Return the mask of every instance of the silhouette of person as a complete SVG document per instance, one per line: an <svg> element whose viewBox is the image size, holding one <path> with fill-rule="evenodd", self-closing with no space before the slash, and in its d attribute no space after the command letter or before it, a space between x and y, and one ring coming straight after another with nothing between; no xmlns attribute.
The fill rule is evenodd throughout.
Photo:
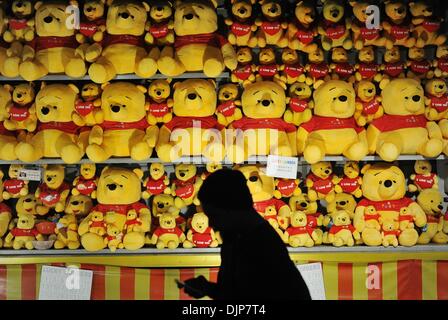
<svg viewBox="0 0 448 320"><path fill-rule="evenodd" d="M201 298L205 296L218 300L241 299L286 300L310 300L310 295L308 289L297 268L289 256L286 246L272 226L259 215L253 207L253 201L244 175L237 170L222 169L211 174L204 182L198 194L204 212L209 218L210 226L221 233L223 243L221 249L221 265L219 270L217 283L209 282L202 276L185 281L184 292L195 298Z"/></svg>

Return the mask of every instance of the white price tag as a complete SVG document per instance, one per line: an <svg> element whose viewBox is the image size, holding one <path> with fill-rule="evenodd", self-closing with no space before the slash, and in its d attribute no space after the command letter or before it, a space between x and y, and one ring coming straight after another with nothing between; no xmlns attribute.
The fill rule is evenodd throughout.
<svg viewBox="0 0 448 320"><path fill-rule="evenodd" d="M311 263L307 264L296 265L301 274L309 290L312 300L326 300L326 297L323 277L323 273L321 263Z"/></svg>
<svg viewBox="0 0 448 320"><path fill-rule="evenodd" d="M298 157L288 157L272 155L269 155L267 161L266 175L272 177L290 179L297 179L298 163Z"/></svg>
<svg viewBox="0 0 448 320"><path fill-rule="evenodd" d="M66 268L62 267L44 266L42 267L39 291L39 300L90 300L93 275L93 271L80 269L75 267L68 267Z"/></svg>
<svg viewBox="0 0 448 320"><path fill-rule="evenodd" d="M23 169L21 170L20 170L18 178L19 180L23 180L40 181L41 179L41 170L35 169Z"/></svg>

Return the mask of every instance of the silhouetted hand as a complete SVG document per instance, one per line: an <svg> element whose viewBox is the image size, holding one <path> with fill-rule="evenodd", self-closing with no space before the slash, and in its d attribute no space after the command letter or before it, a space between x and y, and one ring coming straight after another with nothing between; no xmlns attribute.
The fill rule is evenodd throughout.
<svg viewBox="0 0 448 320"><path fill-rule="evenodd" d="M184 292L194 298L197 299L203 298L205 296L209 295L210 284L208 280L203 276L202 275L200 276L195 278L189 279L185 281Z"/></svg>

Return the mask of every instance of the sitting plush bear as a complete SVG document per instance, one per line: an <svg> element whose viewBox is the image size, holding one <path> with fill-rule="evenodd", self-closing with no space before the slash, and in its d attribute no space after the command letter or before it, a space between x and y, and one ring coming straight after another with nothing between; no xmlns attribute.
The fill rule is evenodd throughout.
<svg viewBox="0 0 448 320"><path fill-rule="evenodd" d="M202 155L213 161L222 161L224 157L224 128L219 124L214 116L216 110L217 98L214 80L194 79L189 79L182 82L178 82L174 84L173 110L175 117L169 122L163 125L160 131L156 148L158 157L164 162L171 162L183 156L190 155Z"/></svg>
<svg viewBox="0 0 448 320"><path fill-rule="evenodd" d="M312 164L321 161L325 155L343 155L352 160L358 161L364 158L367 154L368 149L366 133L363 127L357 125L353 116L355 111L355 92L351 84L338 80L332 80L320 85L313 95L314 99L314 114L310 121L302 124L299 129L297 138L298 142L298 154L303 153L304 157L307 162Z"/></svg>
<svg viewBox="0 0 448 320"><path fill-rule="evenodd" d="M25 130L29 132L34 132L37 126L37 120L35 104L34 102L35 98L35 93L34 88L32 83L30 84L20 84L15 87L12 93L13 104L8 108L9 118L4 121L4 125L6 129L11 131L20 130Z"/></svg>
<svg viewBox="0 0 448 320"><path fill-rule="evenodd" d="M3 202L3 189L4 191L2 177L3 179L3 172L0 172L0 249L3 245L3 237L9 229L10 224L12 217L12 212L10 208Z"/></svg>
<svg viewBox="0 0 448 320"><path fill-rule="evenodd" d="M349 63L348 54L345 48L337 47L332 49L331 53L331 57L332 63L330 64L331 74L331 78L335 80L342 79L340 80L348 81L352 84L355 80L354 76L355 70L351 63Z"/></svg>
<svg viewBox="0 0 448 320"><path fill-rule="evenodd" d="M83 85L80 94L80 98L76 102L75 106L75 110L78 115L87 126L92 126L96 124L95 118L100 110L101 104L101 96L102 90L100 85L93 83L88 83Z"/></svg>
<svg viewBox="0 0 448 320"><path fill-rule="evenodd" d="M3 38L7 43L11 43L15 41L24 41L29 42L33 40L35 35L35 28L33 1L29 0L13 0L11 6L11 11L14 16L7 18L8 26L7 30L3 33Z"/></svg>
<svg viewBox="0 0 448 320"><path fill-rule="evenodd" d="M367 20L369 16L366 14L367 8L371 3L367 0L362 0L358 1L351 1L349 2L353 9L354 22L351 25L353 36L354 48L358 50L362 49L365 46L369 46L371 45L380 47L384 47L386 42L385 38L381 36L381 28L369 28L367 25Z"/></svg>
<svg viewBox="0 0 448 320"><path fill-rule="evenodd" d="M434 74L432 69L432 65L425 57L425 52L424 48L412 47L408 50L407 70L408 69L406 76L408 78L414 78L422 80L423 79L429 79L433 78Z"/></svg>
<svg viewBox="0 0 448 320"><path fill-rule="evenodd" d="M159 79L151 82L148 88L149 102L148 116L148 120L149 124L154 125L158 123L166 123L172 121L172 114L171 109L173 106L173 101L170 97L171 91L170 85L171 79Z"/></svg>
<svg viewBox="0 0 448 320"><path fill-rule="evenodd" d="M402 171L395 165L384 163L378 163L376 164L368 164L363 167L361 172L363 173L362 190L364 198L358 204L355 211L354 222L355 228L361 233L363 241L366 245L373 246L378 246L382 244L382 237L380 231L374 228L365 228L366 221L364 217L366 207L373 206L383 220L395 220L399 221L399 217L401 209L406 208L410 214L415 218L415 225L422 228L426 223L426 217L420 205L409 198L405 197L406 193L406 186L405 177ZM417 231L413 228L408 228L400 233L398 239L400 245L407 246L412 246L417 243L418 235Z"/></svg>
<svg viewBox="0 0 448 320"><path fill-rule="evenodd" d="M155 47L146 52L144 38L145 28L149 6L146 2L136 0L128 1L113 1L108 10L106 25L107 32L102 43L95 43L85 50L85 57L88 62L93 62L90 66L88 72L91 79L97 83L105 83L115 78L116 75L134 73L143 78L148 78L154 75L157 70L157 59L159 55L159 49Z"/></svg>
<svg viewBox="0 0 448 320"><path fill-rule="evenodd" d="M124 248L124 246L122 242L123 237L123 233L121 232L119 228L112 224L108 224L106 231L106 236L103 242L107 245L111 252L115 252L117 250L115 249L120 249Z"/></svg>
<svg viewBox="0 0 448 320"><path fill-rule="evenodd" d="M386 2L385 3L385 12L386 16L381 23L382 27L385 31L386 43L386 48L391 49L394 45L399 46L403 46L409 48L414 46L416 42L415 38L412 34L412 25L408 13L408 9L406 3L402 0L391 0Z"/></svg>
<svg viewBox="0 0 448 320"><path fill-rule="evenodd" d="M321 36L322 46L324 50L328 51L332 48L341 46L347 50L351 49L353 45L350 35L351 24L350 19L345 17L345 13L344 2L340 0L324 0L322 10L322 18L318 28L318 32Z"/></svg>
<svg viewBox="0 0 448 320"><path fill-rule="evenodd" d="M93 202L91 198L87 196L81 194L79 195L71 195L67 200L64 212L67 215L74 215L77 217L83 218L88 215L88 214L93 206Z"/></svg>
<svg viewBox="0 0 448 320"><path fill-rule="evenodd" d="M12 132L6 129L4 125L4 121L9 118L8 108L11 108L12 104L12 100L11 95L12 87L9 85L0 86L0 159L10 161L18 159L15 153L15 148L18 142L17 139L24 140L24 134ZM1 19L1 8L0 6L0 21Z"/></svg>
<svg viewBox="0 0 448 320"><path fill-rule="evenodd" d="M24 248L24 247L29 250L34 249L33 241L38 240L44 240L43 236L38 231L35 227L35 216L28 214L23 214L18 216L17 222L17 226L12 229L8 234L5 239L5 243L12 243L12 247L16 250Z"/></svg>
<svg viewBox="0 0 448 320"><path fill-rule="evenodd" d="M105 6L106 0L85 0L83 8L83 15L82 20L80 23L79 30L76 35L76 39L79 43L94 42L101 42L104 38L104 34L106 30L106 20L104 16L106 10Z"/></svg>
<svg viewBox="0 0 448 320"><path fill-rule="evenodd" d="M405 63L401 61L401 57L398 45L386 50L383 58L384 62L380 68L382 71L382 79L380 82L380 87L382 91L389 82L391 78L405 78Z"/></svg>
<svg viewBox="0 0 448 320"><path fill-rule="evenodd" d="M323 83L331 79L330 73L330 69L329 65L325 62L324 57L324 53L322 49L318 47L315 51L308 52L308 63L305 68L307 73L306 84L309 85L313 85L314 89L318 87Z"/></svg>
<svg viewBox="0 0 448 320"><path fill-rule="evenodd" d="M258 28L257 37L258 46L262 48L266 47L266 45L270 45L275 46L282 48L288 46L288 39L285 31L284 30L288 28L288 23L283 20L283 10L281 1L275 0L260 0L262 18L256 19L255 23Z"/></svg>
<svg viewBox="0 0 448 320"><path fill-rule="evenodd" d="M91 197L92 199L96 199L96 192L98 180L96 176L96 167L94 163L84 163L80 165L79 171L79 175L74 179L73 184L74 187L71 192L74 195L79 195L79 194Z"/></svg>
<svg viewBox="0 0 448 320"><path fill-rule="evenodd" d="M257 38L253 33L258 29L254 22L253 6L256 2L256 0L231 0L231 12L232 16L225 19L225 24L229 27L228 40L230 44L235 45L239 47L248 46L252 48L257 47Z"/></svg>
<svg viewBox="0 0 448 320"><path fill-rule="evenodd" d="M54 243L54 249L62 249L67 248L73 250L77 249L81 246L80 242L79 237L77 230L78 230L77 216L73 214L66 214L58 220L58 227L54 230L57 237Z"/></svg>
<svg viewBox="0 0 448 320"><path fill-rule="evenodd" d="M60 165L44 165L44 176L43 181L36 190L35 194L36 198L40 200L44 206L50 208L54 208L56 212L63 212L66 204L66 199L70 193L70 188L69 184L64 181L65 177L65 170L64 166Z"/></svg>
<svg viewBox="0 0 448 320"><path fill-rule="evenodd" d="M318 199L324 199L328 202L333 201L335 195L334 184L334 178L332 166L330 162L319 162L311 164L310 171L306 178L306 185L308 188L308 195L311 201L315 201Z"/></svg>
<svg viewBox="0 0 448 320"><path fill-rule="evenodd" d="M106 229L107 225L104 221L104 214L101 212L94 212L91 216L89 223L88 221L89 227L89 232L92 233L97 234L100 236L102 236L106 234Z"/></svg>
<svg viewBox="0 0 448 320"><path fill-rule="evenodd" d="M436 53L436 57L437 59L433 61L433 66L435 67L434 72L435 76L438 77L444 78L448 78L448 45L441 45L437 47Z"/></svg>
<svg viewBox="0 0 448 320"><path fill-rule="evenodd" d="M209 247L214 248L218 246L218 242L215 234L213 229L209 225L209 220L207 216L203 212L199 212L194 214L191 223L191 227L187 233L186 239L183 243L183 248L190 248L194 247L201 248L207 248Z"/></svg>
<svg viewBox="0 0 448 320"><path fill-rule="evenodd" d="M307 222L307 218L305 213L300 211L293 211L291 214L291 218L290 227L287 228L284 233L284 242L288 243L292 247L310 247L314 246L314 239L317 239L316 231L312 228L308 226Z"/></svg>
<svg viewBox="0 0 448 320"><path fill-rule="evenodd" d="M323 224L324 217L318 210L318 205L317 201L311 200L306 193L300 195L291 197L289 201L289 206L293 215L295 213L301 213L305 214L305 219L307 230L311 232L310 235L313 237L314 245L318 245L322 244L323 237L323 233L320 228ZM294 218L295 217L291 216L291 221L290 225L294 227ZM291 235L287 229L285 230Z"/></svg>
<svg viewBox="0 0 448 320"><path fill-rule="evenodd" d="M178 76L187 71L203 71L207 77L214 78L221 74L226 67L233 71L237 65L236 54L231 44L221 35L217 33L218 26L216 8L218 3L214 0L187 0L185 1L177 1L174 17L174 29L176 36L174 47L166 46L163 49L157 62L158 67L161 73L167 76Z"/></svg>
<svg viewBox="0 0 448 320"><path fill-rule="evenodd" d="M355 90L357 95L355 107L356 109L354 116L357 124L360 126L364 126L370 123L374 120L379 118L384 115L384 110L381 104L381 97L376 94L376 86L372 82L363 80L356 83L355 86Z"/></svg>
<svg viewBox="0 0 448 320"><path fill-rule="evenodd" d="M379 71L381 67L376 62L375 52L372 46L366 46L358 51L358 62L355 66L356 71L355 76L356 81L368 80L371 81L380 82L383 78L381 73Z"/></svg>
<svg viewBox="0 0 448 320"><path fill-rule="evenodd" d="M175 37L173 29L174 29L174 23L172 19L173 11L172 2L167 0L156 0L149 3L151 7L149 13L149 23L147 27L148 32L145 38L146 42L150 44L156 44L160 46L174 43Z"/></svg>
<svg viewBox="0 0 448 320"><path fill-rule="evenodd" d="M317 44L314 39L318 36L316 21L316 13L315 6L313 2L309 0L303 1L298 1L294 10L294 14L296 19L289 23L288 30L289 47L294 50L302 51L307 53L317 50Z"/></svg>
<svg viewBox="0 0 448 320"><path fill-rule="evenodd" d="M152 199L152 226L157 228L160 224L159 222L159 218L163 213L168 213L172 214L175 218L176 224L181 230L185 231L186 227L186 221L184 216L180 215L180 209L175 206L175 202L174 197L169 194L157 194Z"/></svg>
<svg viewBox="0 0 448 320"><path fill-rule="evenodd" d="M281 67L282 72L281 77L282 82L291 85L297 82L306 82L305 67L300 63L300 59L297 51L289 48L284 48L281 55L283 64Z"/></svg>
<svg viewBox="0 0 448 320"><path fill-rule="evenodd" d="M296 149L296 126L286 123L282 118L286 105L286 97L283 88L274 82L266 81L262 81L246 86L242 96L242 102L244 117L241 119L233 122L229 127L236 130L230 145L227 149L227 156L233 163L239 163L247 160L252 155L264 155L275 154L283 156L294 156L297 154Z"/></svg>
<svg viewBox="0 0 448 320"><path fill-rule="evenodd" d="M80 123L75 110L75 103L77 99L78 90L73 84L56 84L46 85L42 82L42 87L36 97L36 109L37 117L40 122L35 133L25 141L18 144L15 149L15 153L20 160L26 162L31 162L39 160L43 157L60 158L66 163L78 163L84 155L89 133L87 128L78 125L83 125L82 120Z"/></svg>
<svg viewBox="0 0 448 320"><path fill-rule="evenodd" d="M420 48L430 45L434 45L438 46L444 44L447 39L446 35L439 32L441 25L442 19L433 17L434 9L428 1L420 0L409 2L409 10L412 16L413 33L415 34L416 40L416 46Z"/></svg>
<svg viewBox="0 0 448 320"><path fill-rule="evenodd" d="M390 82L382 92L382 103L385 113L383 116L373 121L368 127L367 132L370 153L377 153L384 161L393 161L397 159L400 154L420 154L426 157L434 157L439 155L443 149L442 132L435 122L427 121L424 115L425 108L424 93L420 83L413 79L395 79Z"/></svg>
<svg viewBox="0 0 448 320"><path fill-rule="evenodd" d="M443 199L441 193L436 189L423 189L417 197L417 202L421 207L426 214L427 224L423 231L420 235L417 242L419 244L427 244L431 242L440 244L444 244L448 243L448 235L443 232L444 220L444 215L442 214L443 206Z"/></svg>
<svg viewBox="0 0 448 320"><path fill-rule="evenodd" d="M329 243L333 244L333 246L339 247L344 245L351 246L355 245L355 240L359 240L360 236L359 232L355 229L351 222L349 214L344 210L340 210L333 214L333 224L328 233L328 237Z"/></svg>
<svg viewBox="0 0 448 320"><path fill-rule="evenodd" d="M171 194L171 190L169 186L170 182L168 175L166 173L164 165L161 163L152 163L149 167L149 177L143 181L143 186L146 190L142 192L142 198L146 200L147 199L154 195L165 194Z"/></svg>
<svg viewBox="0 0 448 320"><path fill-rule="evenodd" d="M242 113L240 108L241 102L239 99L239 89L236 84L228 83L220 86L218 92L218 96L219 104L216 110L217 119L220 124L226 127L234 121L238 120L242 118Z"/></svg>
<svg viewBox="0 0 448 320"><path fill-rule="evenodd" d="M199 205L199 201L197 198L197 194L203 182L199 175L197 175L197 169L195 165L191 164L178 164L175 168L175 178L172 182L172 186L171 188L173 196L176 196L175 201L176 207L180 209L192 204Z"/></svg>
<svg viewBox="0 0 448 320"><path fill-rule="evenodd" d="M264 48L260 49L259 56L259 64L256 68L257 73L256 74L256 81L274 81L285 89L286 89L286 85L280 75L280 71L285 67L276 63L276 57L275 52L273 48L269 47L270 48Z"/></svg>
<svg viewBox="0 0 448 320"><path fill-rule="evenodd" d="M425 103L426 106L425 111L425 115L427 119L433 121L437 121L445 119L448 119L448 91L446 83L443 79L436 78L427 81L425 85L425 92L426 96Z"/></svg>
<svg viewBox="0 0 448 320"><path fill-rule="evenodd" d="M156 245L157 249L165 249L163 248L173 249L177 248L177 247L186 240L185 235L180 228L176 226L175 217L169 213L165 213L160 216L159 221L160 225L154 232L151 239L152 244Z"/></svg>
<svg viewBox="0 0 448 320"><path fill-rule="evenodd" d="M322 224L326 229L323 234L322 243L326 244L330 243L328 239L328 232L333 225L333 214L337 213L340 209L346 211L349 215L350 219L353 219L355 210L357 203L353 195L344 193L336 193L333 201L327 203L327 214L323 218ZM361 238L355 241L356 244L362 244L362 240Z"/></svg>
<svg viewBox="0 0 448 320"><path fill-rule="evenodd" d="M296 82L289 87L289 95L286 101L288 104L288 108L285 112L283 117L286 122L299 126L303 123L311 120L312 116L312 111L310 110L314 108L314 103L311 98L312 94L312 89L305 83L300 83Z"/></svg>
<svg viewBox="0 0 448 320"><path fill-rule="evenodd" d="M344 173L344 177L340 178L336 176L333 181L335 185L335 191L338 193L346 193L354 195L356 198L360 198L362 195L361 185L362 183L362 178L359 176L360 172L359 164L354 161L346 161L343 169Z"/></svg>
<svg viewBox="0 0 448 320"><path fill-rule="evenodd" d="M253 58L253 54L251 49L247 47L239 47L237 53L237 61L238 63L236 69L233 70L231 74L231 81L234 83L238 83L243 85L243 87L251 83L255 82L255 75L256 65L252 64Z"/></svg>
<svg viewBox="0 0 448 320"><path fill-rule="evenodd" d="M89 137L89 144L86 150L87 156L95 163L102 162L113 156L124 157L130 157L135 160L143 160L149 158L157 141L158 127L149 125L146 113L145 100L145 95L146 89L129 82L116 82L111 84L105 84L103 87L101 110L97 115L97 125L92 128Z"/></svg>
<svg viewBox="0 0 448 320"><path fill-rule="evenodd" d="M135 210L131 210L127 212L125 227L126 232L132 232L136 226L140 226L142 223L142 221L138 218L138 214Z"/></svg>
<svg viewBox="0 0 448 320"><path fill-rule="evenodd" d="M26 196L28 193L28 185L29 181L23 180L18 179L21 170L24 169L24 166L19 164L10 164L8 172L9 179L6 179L3 183L4 190L3 193L3 200L7 200L11 198L17 198L21 196Z"/></svg>
<svg viewBox="0 0 448 320"><path fill-rule="evenodd" d="M401 232L399 229L399 222L396 220L392 220L390 219L384 220L380 218L382 227L382 233L381 231L382 239L382 244L384 247L388 247L390 245L397 247L399 243L398 239Z"/></svg>
<svg viewBox="0 0 448 320"><path fill-rule="evenodd" d="M212 173L221 169L223 169L222 163L208 162L206 164L205 170L206 169L201 175L202 180L204 180Z"/></svg>
<svg viewBox="0 0 448 320"><path fill-rule="evenodd" d="M408 190L411 192L416 192L416 191L420 192L425 189L431 188L438 189L438 185L439 179L436 174L432 172L432 166L430 162L426 160L416 160L414 166L415 174L411 174L409 178L412 182L408 186Z"/></svg>
<svg viewBox="0 0 448 320"><path fill-rule="evenodd" d="M20 196L17 200L15 207L15 210L18 215L21 214L30 214L35 216L39 215L40 216L45 216L50 211L49 207L44 206L40 199L36 198L34 194L29 194L25 196Z"/></svg>

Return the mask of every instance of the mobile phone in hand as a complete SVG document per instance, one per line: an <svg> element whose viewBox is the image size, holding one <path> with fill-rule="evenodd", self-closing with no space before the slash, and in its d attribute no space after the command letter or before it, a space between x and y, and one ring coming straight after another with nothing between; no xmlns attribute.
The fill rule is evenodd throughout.
<svg viewBox="0 0 448 320"><path fill-rule="evenodd" d="M185 283L179 280L180 279L175 279L175 281L179 289L181 289L185 287Z"/></svg>
<svg viewBox="0 0 448 320"><path fill-rule="evenodd" d="M195 295L204 296L205 294L200 290L189 285L184 282L179 280L180 279L175 279L175 281L179 289L184 289L184 290L186 293Z"/></svg>

